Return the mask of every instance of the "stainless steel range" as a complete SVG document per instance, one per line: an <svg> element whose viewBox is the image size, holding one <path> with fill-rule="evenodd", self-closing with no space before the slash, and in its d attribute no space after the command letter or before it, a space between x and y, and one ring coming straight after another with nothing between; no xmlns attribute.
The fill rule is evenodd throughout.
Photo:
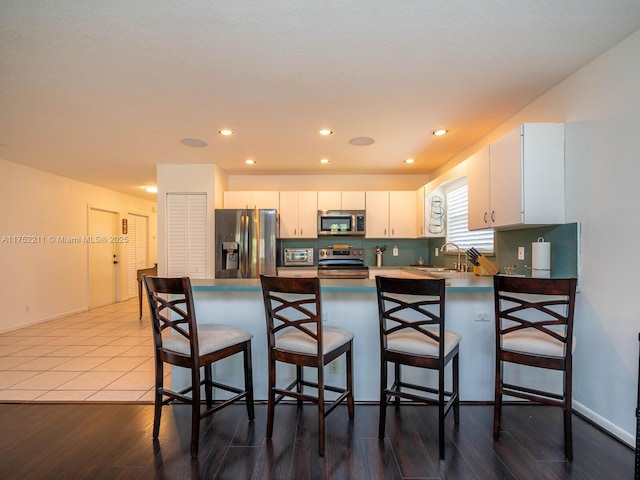
<svg viewBox="0 0 640 480"><path fill-rule="evenodd" d="M332 247L319 249L318 254L318 278L325 278L365 279L369 277L368 267L364 265L364 249L351 247L347 245L335 245Z"/></svg>

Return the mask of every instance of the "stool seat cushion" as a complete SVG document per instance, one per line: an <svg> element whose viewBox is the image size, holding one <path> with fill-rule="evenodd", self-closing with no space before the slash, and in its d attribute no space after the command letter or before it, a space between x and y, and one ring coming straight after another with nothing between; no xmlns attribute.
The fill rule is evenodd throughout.
<svg viewBox="0 0 640 480"><path fill-rule="evenodd" d="M387 336L387 349L399 352L420 355L437 357L439 354L439 343L423 334L412 329L406 329L404 330L392 333ZM461 336L455 332L445 331L444 338L445 345L444 348L444 356L448 355L460 342Z"/></svg>
<svg viewBox="0 0 640 480"><path fill-rule="evenodd" d="M254 335L249 332L242 329L220 324L204 324L198 326L198 340L199 354L204 355L221 350L230 346L239 344L251 339ZM163 348L185 355L190 355L190 344L187 338L175 333L163 339Z"/></svg>
<svg viewBox="0 0 640 480"><path fill-rule="evenodd" d="M275 348L292 352L314 355L317 354L317 342L311 337L295 328L290 328L275 339ZM323 325L323 354L330 352L352 340L355 335L351 332L338 327ZM313 332L316 328L308 328Z"/></svg>
<svg viewBox="0 0 640 480"><path fill-rule="evenodd" d="M553 357L564 357L565 344L550 336L536 329L530 328L507 333L502 335L502 349L508 351ZM575 350L576 344L576 339L573 335L572 348L572 355Z"/></svg>

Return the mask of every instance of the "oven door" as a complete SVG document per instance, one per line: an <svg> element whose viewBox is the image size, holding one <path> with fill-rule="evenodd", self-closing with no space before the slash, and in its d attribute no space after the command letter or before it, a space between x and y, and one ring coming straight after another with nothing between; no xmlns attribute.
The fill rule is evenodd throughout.
<svg viewBox="0 0 640 480"><path fill-rule="evenodd" d="M350 266L330 265L318 266L318 277L326 279L369 279L369 271L367 266Z"/></svg>

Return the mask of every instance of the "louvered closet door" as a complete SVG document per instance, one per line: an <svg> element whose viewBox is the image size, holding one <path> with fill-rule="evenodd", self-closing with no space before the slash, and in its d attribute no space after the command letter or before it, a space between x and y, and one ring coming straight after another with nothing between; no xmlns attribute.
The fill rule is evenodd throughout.
<svg viewBox="0 0 640 480"><path fill-rule="evenodd" d="M207 198L206 194L167 194L167 254L168 276L173 277L188 276L192 278L206 278L206 254Z"/></svg>
<svg viewBox="0 0 640 480"><path fill-rule="evenodd" d="M127 217L128 219L128 236L127 253L128 257L127 278L127 291L129 296L137 296L137 270L152 267L148 260L148 217L129 213Z"/></svg>

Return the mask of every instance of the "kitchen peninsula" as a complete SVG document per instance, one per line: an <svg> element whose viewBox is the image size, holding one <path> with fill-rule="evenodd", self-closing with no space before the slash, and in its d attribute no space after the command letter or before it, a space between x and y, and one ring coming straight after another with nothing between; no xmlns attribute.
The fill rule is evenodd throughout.
<svg viewBox="0 0 640 480"><path fill-rule="evenodd" d="M482 277L467 273L454 274L447 281L447 301L446 320L447 328L463 335L460 350L460 389L462 401L493 401L494 349L492 277ZM379 355L378 318L375 281L368 279L322 279L321 284L323 315L327 323L351 330L354 334L354 393L357 401L379 401ZM267 393L267 362L264 309L259 279L212 279L208 280L192 280L198 323L225 323L241 327L253 333L253 377L256 400L265 400ZM231 380L242 383L242 364L240 358L233 358L215 367L214 375L222 381ZM345 364L339 363L326 369L326 382L337 384L344 382ZM406 379L427 377L434 372L414 371L405 373ZM188 377L175 368L172 381L188 383ZM406 266L402 270L409 276L422 275L419 271ZM279 375L283 382L287 381L284 369Z"/></svg>

